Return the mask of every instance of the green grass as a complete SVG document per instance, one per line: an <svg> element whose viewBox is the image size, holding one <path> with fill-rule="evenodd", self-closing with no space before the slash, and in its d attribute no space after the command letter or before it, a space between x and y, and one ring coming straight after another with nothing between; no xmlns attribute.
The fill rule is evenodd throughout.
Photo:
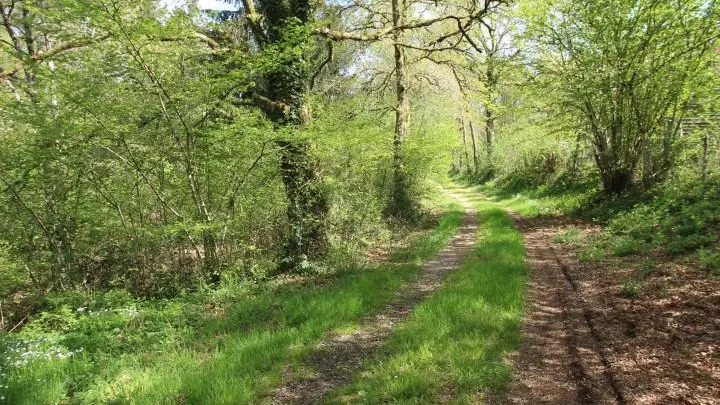
<svg viewBox="0 0 720 405"><path fill-rule="evenodd" d="M534 188L519 188L507 187L493 180L477 186L477 190L484 194L492 201L499 203L504 207L514 211L525 217L534 217L560 214L579 211L583 208L597 191L591 187L582 185L565 189L560 189L552 184L545 185Z"/></svg>
<svg viewBox="0 0 720 405"><path fill-rule="evenodd" d="M303 282L250 285L229 282L217 290L202 291L172 300L156 301L139 301L122 292L92 295L76 293L53 298L47 305L46 311L38 316L20 333L0 336L0 405L102 403L109 401L119 404L242 404L251 402L280 382L284 365L297 363L310 352L328 330L350 328L363 316L381 309L404 283L415 278L420 268L418 263L434 256L455 232L462 217L462 209L454 203L441 219L437 228L415 241L408 249L409 263L388 264L368 271L347 270Z"/></svg>
<svg viewBox="0 0 720 405"><path fill-rule="evenodd" d="M552 239L553 242L559 244L572 244L576 243L580 241L581 237L580 231L576 228L571 228L566 231L560 234L554 236Z"/></svg>
<svg viewBox="0 0 720 405"><path fill-rule="evenodd" d="M528 268L524 260L524 248L521 234L514 229L511 219L506 212L489 202L479 203L482 232L481 242L459 270L448 278L444 287L415 309L409 320L395 331L383 353L358 375L352 385L342 388L329 399L328 403L364 403L368 404L389 403L405 404L456 403L480 403L484 395L504 389L510 380L511 371L506 360L509 353L516 350L521 340L520 330L525 284Z"/></svg>
<svg viewBox="0 0 720 405"><path fill-rule="evenodd" d="M605 250L601 246L591 245L592 246L587 246L579 250L578 254L578 258L580 262L601 262L606 259Z"/></svg>
<svg viewBox="0 0 720 405"><path fill-rule="evenodd" d="M629 299L637 298L639 295L640 286L636 281L632 280L623 280L621 284L622 285L620 293L621 297Z"/></svg>

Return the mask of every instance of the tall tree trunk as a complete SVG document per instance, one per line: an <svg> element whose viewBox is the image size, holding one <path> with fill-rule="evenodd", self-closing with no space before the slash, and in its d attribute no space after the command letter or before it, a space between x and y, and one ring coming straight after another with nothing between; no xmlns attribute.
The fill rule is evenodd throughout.
<svg viewBox="0 0 720 405"><path fill-rule="evenodd" d="M387 208L387 215L401 219L411 219L415 214L409 188L410 186L404 161L403 147L410 130L410 101L408 91L408 83L405 50L401 44L403 37L402 30L398 30L393 34L396 83L396 121L393 145L393 181L391 198ZM395 27L403 25L405 19L406 5L405 0L391 0L393 23Z"/></svg>
<svg viewBox="0 0 720 405"><path fill-rule="evenodd" d="M466 173L471 173L472 171L470 165L470 161L468 147L466 126L466 122L464 118L460 120L461 126L462 139L463 147L463 152L464 162Z"/></svg>
<svg viewBox="0 0 720 405"><path fill-rule="evenodd" d="M701 165L701 172L702 180L705 181L707 177L708 168L709 146L709 134L705 133L702 140L703 142L703 149Z"/></svg>
<svg viewBox="0 0 720 405"><path fill-rule="evenodd" d="M283 258L279 267L280 272L302 272L310 266L309 260L323 255L329 246L326 230L326 219L330 208L323 184L323 180L312 154L312 144L308 141L291 135L277 142L280 149L280 169L288 205L287 213L289 232L284 249ZM301 131L311 123L311 113L305 101L307 89L306 55L302 53L279 64L265 79L263 95L272 102L261 106L270 120L278 127L289 128L290 132ZM287 3L280 0L261 0L260 5L263 22L255 12L252 0L245 0L249 22L261 45L285 45L284 31L291 29L296 23L307 24L310 18L311 4L309 0L298 0ZM299 38L300 43L288 45L300 49L306 48L309 38ZM261 32L263 26L267 27L265 31ZM284 106L278 110L277 104Z"/></svg>
<svg viewBox="0 0 720 405"><path fill-rule="evenodd" d="M485 128L486 138L486 150L488 154L491 154L494 140L495 132L495 115L493 110L489 103L485 106L486 118L486 124Z"/></svg>
<svg viewBox="0 0 720 405"><path fill-rule="evenodd" d="M473 153L473 160L474 168L473 172L476 177L479 171L479 161L478 152L477 137L475 129L472 121L469 122L472 143Z"/></svg>
<svg viewBox="0 0 720 405"><path fill-rule="evenodd" d="M288 140L278 142L281 148L281 173L288 202L287 216L290 230L284 251L284 257L280 267L281 272L298 272L307 269L309 265L309 259L321 256L326 252L329 245L326 230L326 219L329 209L328 199L322 187L322 181L311 153L311 145L307 142Z"/></svg>

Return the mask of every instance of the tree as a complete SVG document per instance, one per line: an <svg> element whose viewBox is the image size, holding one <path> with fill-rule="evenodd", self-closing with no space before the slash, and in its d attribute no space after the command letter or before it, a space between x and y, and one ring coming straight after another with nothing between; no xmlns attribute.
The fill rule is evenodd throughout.
<svg viewBox="0 0 720 405"><path fill-rule="evenodd" d="M274 125L277 132L284 134L275 141L280 153L279 165L287 202L287 216L289 228L282 261L279 270L283 272L299 272L310 266L309 258L321 257L328 248L326 224L329 206L318 165L312 155L312 143L303 136L303 131L310 125L312 118L311 110L306 100L310 78L308 70L313 43L312 25L313 9L309 1L286 2L278 0L244 0L236 2L241 4L241 25L251 33L251 39L256 54L280 55L277 63L269 64L255 73L256 86L248 91L236 93L238 97L258 107Z"/></svg>
<svg viewBox="0 0 720 405"><path fill-rule="evenodd" d="M392 217L408 219L414 217L414 210L409 188L405 163L403 147L410 130L410 106L408 74L405 50L402 44L404 35L402 30L395 30L393 34L394 69L396 84L395 127L393 145L393 172L392 193L386 212ZM404 0L391 0L392 26L396 28L405 25L408 3Z"/></svg>
<svg viewBox="0 0 720 405"><path fill-rule="evenodd" d="M414 217L416 212L405 165L404 144L411 132L411 84L409 66L424 61L429 61L442 65L447 62L437 60L438 55L455 52L465 52L470 45L477 47L468 32L481 23L483 18L492 13L506 1L499 0L465 1L429 4L418 2L399 0L391 0L389 6L383 2L356 2L342 8L343 12L351 11L350 23L345 32L326 30L322 31L328 37L337 40L350 40L366 42L374 42L390 39L393 53L392 71L379 81L384 89L390 77L394 77L395 87L395 99L393 108L395 115L393 150L393 168L391 192L386 211L388 216L406 220Z"/></svg>
<svg viewBox="0 0 720 405"><path fill-rule="evenodd" d="M718 4L714 1L595 0L580 2L562 1L546 3L546 8L534 6L529 30L541 48L536 56L539 71L554 76L565 106L576 111L581 127L591 144L595 161L606 192L617 194L626 190L635 182L640 166L645 180L649 183L663 179L673 163L680 123L692 94L708 67L718 39Z"/></svg>
<svg viewBox="0 0 720 405"><path fill-rule="evenodd" d="M512 17L506 15L507 10L502 10L487 19L486 23L479 26L478 31L478 39L482 52L479 65L476 71L483 86L482 92L481 90L483 107L485 114L485 144L487 153L491 154L496 132L496 123L500 101L501 86L508 80L508 70L518 53L511 42L516 31Z"/></svg>
<svg viewBox="0 0 720 405"><path fill-rule="evenodd" d="M228 131L247 132L255 114L230 103L229 94L249 89L251 82L247 73L218 77L211 74L230 62L241 72L254 71L270 63L264 58L251 58L242 47L220 61L217 54L227 52L214 40L197 32L191 14L179 11L172 14L152 1L64 2L52 3L24 1L2 6L9 41L1 54L8 61L4 70L3 120L0 136L6 146L0 153L0 197L3 202L3 239L11 242L15 259L21 258L38 291L65 288L81 283L86 286L121 282L138 293L167 294L196 281L195 262L208 282L218 282L223 261L222 253L231 251L227 227L232 220L240 185L248 179L242 168L256 149L240 136L230 142L217 128L221 126ZM234 152L236 177L225 174L228 150ZM258 164L249 162L251 172ZM238 123L229 126L230 117Z"/></svg>

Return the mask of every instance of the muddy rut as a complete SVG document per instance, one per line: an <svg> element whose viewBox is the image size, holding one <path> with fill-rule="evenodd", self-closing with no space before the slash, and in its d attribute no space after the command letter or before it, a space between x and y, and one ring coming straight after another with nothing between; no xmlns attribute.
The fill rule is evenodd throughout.
<svg viewBox="0 0 720 405"><path fill-rule="evenodd" d="M315 404L320 402L330 391L350 383L352 375L361 369L363 362L374 355L388 339L396 326L410 315L414 307L442 286L443 281L448 274L457 269L471 252L476 242L478 227L477 214L471 202L461 194L451 193L464 207L464 215L458 230L447 246L441 251L436 259L424 265L417 279L403 287L393 301L380 312L362 320L358 330L349 334L331 336L320 343L317 350L306 362L305 366L313 371L309 376L297 377L290 377L289 382L274 391L269 401L272 404Z"/></svg>

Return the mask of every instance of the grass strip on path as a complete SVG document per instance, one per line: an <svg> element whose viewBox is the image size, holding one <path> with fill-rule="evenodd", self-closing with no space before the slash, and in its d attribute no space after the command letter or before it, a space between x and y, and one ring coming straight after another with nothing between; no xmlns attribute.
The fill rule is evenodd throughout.
<svg viewBox="0 0 720 405"><path fill-rule="evenodd" d="M522 235L515 229L509 215L492 202L479 202L478 209L482 234L479 244L460 269L446 280L444 287L415 309L409 321L395 331L383 353L358 376L353 384L338 391L326 402L334 404L350 403L357 404L392 403L396 404L475 403L506 388L512 375L506 357L518 348L521 338L520 332L525 286L528 270L525 260Z"/></svg>
<svg viewBox="0 0 720 405"><path fill-rule="evenodd" d="M131 320L115 330L74 330L54 337L63 345L71 334L74 342L95 343L102 337L111 340L137 338L137 344L110 349L100 345L64 359L44 360L40 358L18 367L1 363L3 388L1 404L32 405L47 403L104 403L112 399L112 404L249 404L280 382L284 366L300 362L329 330L349 328L365 315L376 312L392 299L403 284L415 278L421 268L420 263L436 255L455 233L463 215L463 209L452 203L433 231L413 241L402 256L404 263L390 263L368 271L343 271L328 277L320 277L304 284L290 284L266 291L259 288L249 293L224 292L229 298L218 315L200 298L186 298L161 304L149 302L138 307ZM167 325L166 337L152 346L143 345L142 335L153 323Z"/></svg>

